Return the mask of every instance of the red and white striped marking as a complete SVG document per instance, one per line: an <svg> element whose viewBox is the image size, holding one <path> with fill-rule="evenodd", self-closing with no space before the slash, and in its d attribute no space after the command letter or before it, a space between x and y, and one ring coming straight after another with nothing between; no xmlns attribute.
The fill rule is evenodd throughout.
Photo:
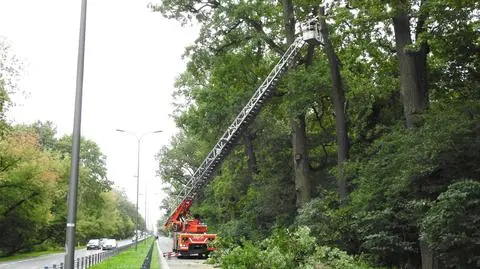
<svg viewBox="0 0 480 269"><path fill-rule="evenodd" d="M172 252L163 252L163 257L167 257L168 258L181 256L180 253Z"/></svg>

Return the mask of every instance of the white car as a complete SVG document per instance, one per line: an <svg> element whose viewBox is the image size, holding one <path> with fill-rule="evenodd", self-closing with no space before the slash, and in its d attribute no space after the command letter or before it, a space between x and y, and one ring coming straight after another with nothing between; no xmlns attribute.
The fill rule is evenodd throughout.
<svg viewBox="0 0 480 269"><path fill-rule="evenodd" d="M101 244L99 239L92 239L88 241L87 246L87 250L94 249L101 249Z"/></svg>
<svg viewBox="0 0 480 269"><path fill-rule="evenodd" d="M104 239L102 246L102 250L109 250L117 248L118 244L116 240L114 239L106 239L105 241Z"/></svg>

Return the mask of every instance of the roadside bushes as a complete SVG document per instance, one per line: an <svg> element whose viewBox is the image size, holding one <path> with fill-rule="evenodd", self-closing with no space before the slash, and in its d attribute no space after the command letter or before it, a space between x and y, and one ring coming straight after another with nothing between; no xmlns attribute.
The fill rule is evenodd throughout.
<svg viewBox="0 0 480 269"><path fill-rule="evenodd" d="M365 269L372 268L350 256L345 252L338 249L324 246L319 246L316 242L316 238L310 234L310 227L302 226L293 231L286 229L278 229L273 232L271 236L259 242L247 240L242 240L240 245L219 249L220 254L217 258L222 268L231 269L290 269L294 268L305 269L314 269L318 268L327 269Z"/></svg>
<svg viewBox="0 0 480 269"><path fill-rule="evenodd" d="M480 268L480 183L472 180L465 180L453 184L443 193L436 200L426 215L422 222L422 238L426 241L430 248L436 252L445 265L450 266L462 266L459 268Z"/></svg>

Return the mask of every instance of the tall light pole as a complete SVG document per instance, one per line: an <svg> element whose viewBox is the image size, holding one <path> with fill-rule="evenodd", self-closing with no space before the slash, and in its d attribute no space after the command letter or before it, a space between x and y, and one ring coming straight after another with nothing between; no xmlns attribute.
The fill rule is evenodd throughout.
<svg viewBox="0 0 480 269"><path fill-rule="evenodd" d="M148 178L145 182L145 232L149 231L148 230L147 222L148 224L147 217L147 191L148 191L147 188L147 182ZM146 243L146 240L145 241Z"/></svg>
<svg viewBox="0 0 480 269"><path fill-rule="evenodd" d="M77 64L76 93L75 98L74 121L72 137L72 149L71 170L69 182L68 207L68 211L66 227L65 251L65 269L74 269L75 243L75 230L77 210L77 194L78 186L79 164L81 129L81 122L82 102L83 88L84 66L85 43L86 25L87 0L82 0L80 21L79 42Z"/></svg>
<svg viewBox="0 0 480 269"><path fill-rule="evenodd" d="M144 137L149 134L159 133L163 131L159 130L145 133L140 136L139 136L132 132L121 129L116 129L117 132L120 132L132 135L137 139L137 178L136 199L136 211L135 232L135 250L137 250L138 240L138 219L139 211L138 213L139 197L139 191L140 165L140 148L141 142Z"/></svg>

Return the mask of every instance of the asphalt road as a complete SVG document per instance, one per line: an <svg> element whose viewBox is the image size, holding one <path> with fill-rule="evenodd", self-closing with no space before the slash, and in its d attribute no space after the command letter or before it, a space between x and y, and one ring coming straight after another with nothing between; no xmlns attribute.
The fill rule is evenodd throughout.
<svg viewBox="0 0 480 269"><path fill-rule="evenodd" d="M164 258L169 268L167 269L212 269L215 268L211 265L205 264L206 260L203 258L191 257L179 259L176 257L169 258ZM172 251L172 245L173 243L172 238L167 237L159 236L158 240L158 244L160 251L164 252L168 252Z"/></svg>
<svg viewBox="0 0 480 269"><path fill-rule="evenodd" d="M31 258L20 260L4 262L0 262L0 269L44 269L46 265L51 269L53 264L59 265L62 262L64 262L64 253L57 253L55 254L51 254L40 256L35 258ZM101 250L87 250L84 248L82 249L77 249L75 252L75 259L91 255L97 253L104 252ZM118 247L133 243L131 242L131 239L125 239L127 240L118 241Z"/></svg>

